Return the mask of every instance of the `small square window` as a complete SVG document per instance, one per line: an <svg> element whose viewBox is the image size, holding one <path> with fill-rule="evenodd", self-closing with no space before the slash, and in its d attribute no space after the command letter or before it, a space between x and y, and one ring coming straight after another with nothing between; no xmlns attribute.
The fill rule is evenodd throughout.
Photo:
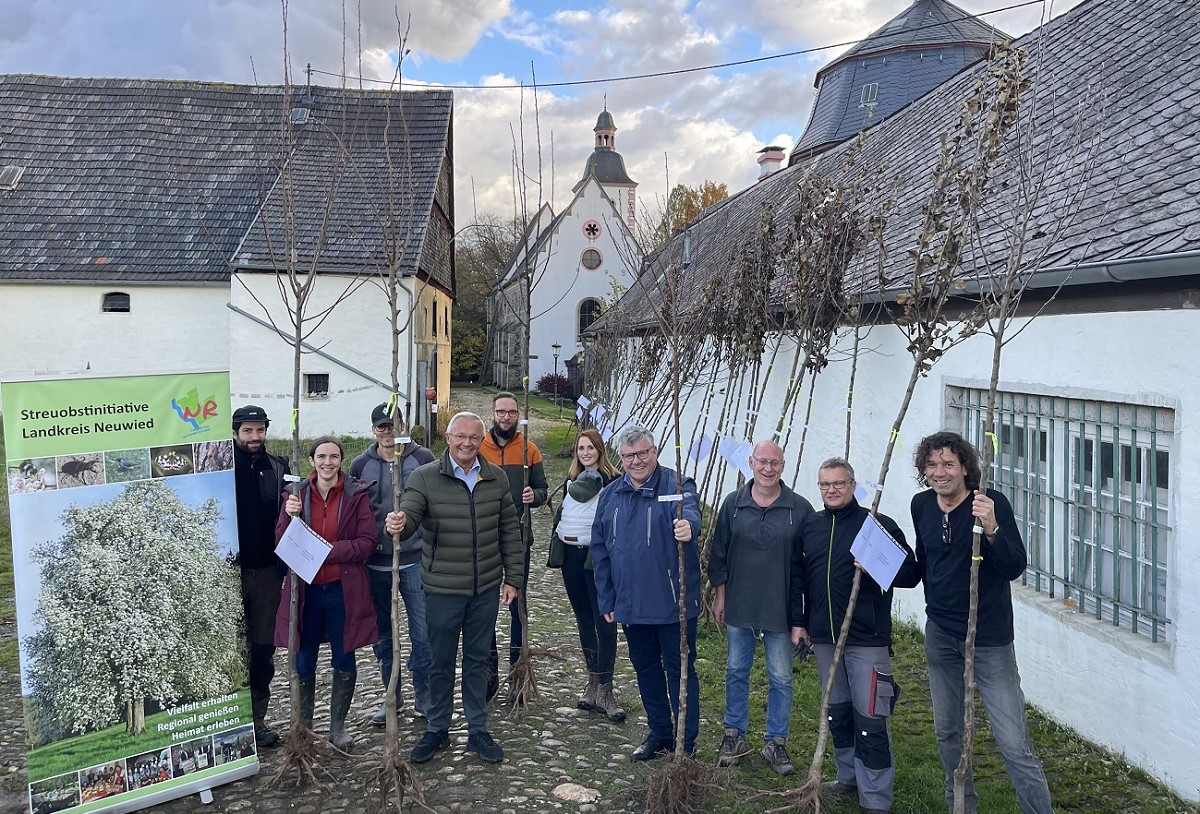
<svg viewBox="0 0 1200 814"><path fill-rule="evenodd" d="M869 83L863 85L861 92L860 101L860 106L872 106L877 104L879 83Z"/></svg>
<svg viewBox="0 0 1200 814"><path fill-rule="evenodd" d="M129 294L124 292L109 292L104 295L102 301L102 312L109 313L129 313L131 310L131 299Z"/></svg>
<svg viewBox="0 0 1200 814"><path fill-rule="evenodd" d="M329 374L325 373L311 373L305 375L305 398L317 400L325 400L329 398Z"/></svg>

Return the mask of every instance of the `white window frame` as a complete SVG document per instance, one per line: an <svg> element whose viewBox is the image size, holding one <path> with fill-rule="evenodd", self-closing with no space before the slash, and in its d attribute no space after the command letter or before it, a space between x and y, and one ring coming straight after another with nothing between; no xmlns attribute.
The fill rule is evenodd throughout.
<svg viewBox="0 0 1200 814"><path fill-rule="evenodd" d="M331 381L329 372L306 372L304 375L304 398L307 400L319 400L324 401L330 398ZM313 390L314 377L320 377L321 375L325 378L326 389L322 391Z"/></svg>

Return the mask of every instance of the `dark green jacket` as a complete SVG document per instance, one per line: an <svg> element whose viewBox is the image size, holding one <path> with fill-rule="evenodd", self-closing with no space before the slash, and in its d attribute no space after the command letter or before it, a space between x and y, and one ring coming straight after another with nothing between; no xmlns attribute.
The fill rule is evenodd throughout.
<svg viewBox="0 0 1200 814"><path fill-rule="evenodd" d="M420 527L423 540L422 579L424 590L431 593L473 595L498 588L502 581L519 589L524 587L524 549L520 536L518 517L511 497L508 479L503 471L479 455L480 472L473 493L454 474L452 458L446 450L438 460L421 466L408 477L400 508L406 514L406 526L400 538L407 539Z"/></svg>

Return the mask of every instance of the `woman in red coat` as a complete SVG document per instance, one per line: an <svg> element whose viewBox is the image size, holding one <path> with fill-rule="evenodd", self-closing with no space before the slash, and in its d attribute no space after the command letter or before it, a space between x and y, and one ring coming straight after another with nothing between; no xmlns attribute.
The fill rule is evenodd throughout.
<svg viewBox="0 0 1200 814"><path fill-rule="evenodd" d="M339 441L328 436L317 439L309 450L312 469L309 479L291 488L276 525L277 542L294 517L300 516L314 532L332 544L332 550L309 586L298 580L299 593L297 671L300 683L300 713L311 728L313 718L316 662L321 641L329 641L333 676L331 695L329 741L344 752L353 746L353 738L344 732L344 724L353 696L357 676L354 650L374 643L378 638L375 614L364 564L375 548L377 532L366 482L346 477L341 470L343 450ZM287 646L290 599L287 580L275 625L275 646Z"/></svg>

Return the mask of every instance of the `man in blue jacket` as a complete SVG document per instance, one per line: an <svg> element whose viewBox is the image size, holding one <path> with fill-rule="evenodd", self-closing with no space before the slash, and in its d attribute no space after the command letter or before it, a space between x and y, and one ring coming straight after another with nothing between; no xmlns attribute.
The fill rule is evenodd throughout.
<svg viewBox="0 0 1200 814"><path fill-rule="evenodd" d="M379 664L383 686L388 687L393 665L392 586L393 539L385 530L386 515L393 510L397 477L401 494L408 477L420 466L436 460L430 450L408 439L397 449L396 430L405 431L404 418L398 415L394 420L386 404L379 404L371 413L372 431L377 441L351 462L350 475L368 482L371 505L379 529L376 548L366 565L372 599L375 607L379 638L373 649ZM399 593L405 607L410 641L410 654L407 664L414 687L414 712L424 718L429 704L429 674L432 660L428 636L425 603L420 570L422 539L419 531L401 544L399 563ZM370 718L373 726L384 727L386 722L386 703ZM403 706L402 682L396 686L396 706L399 711Z"/></svg>
<svg viewBox="0 0 1200 814"><path fill-rule="evenodd" d="M652 432L633 424L620 432L616 440L625 475L609 484L601 493L592 532L591 547L599 610L608 622L621 621L651 733L631 755L633 761L650 760L673 749L679 712L679 685L681 676L679 602L680 580L677 544L683 543L686 629L688 649L688 679L684 729L684 750L693 753L699 726L699 688L695 670L696 622L700 607L700 561L694 541L699 537L701 517L695 481L683 477L681 496L679 474L658 464L658 452ZM678 519L678 502L682 497L683 519Z"/></svg>

